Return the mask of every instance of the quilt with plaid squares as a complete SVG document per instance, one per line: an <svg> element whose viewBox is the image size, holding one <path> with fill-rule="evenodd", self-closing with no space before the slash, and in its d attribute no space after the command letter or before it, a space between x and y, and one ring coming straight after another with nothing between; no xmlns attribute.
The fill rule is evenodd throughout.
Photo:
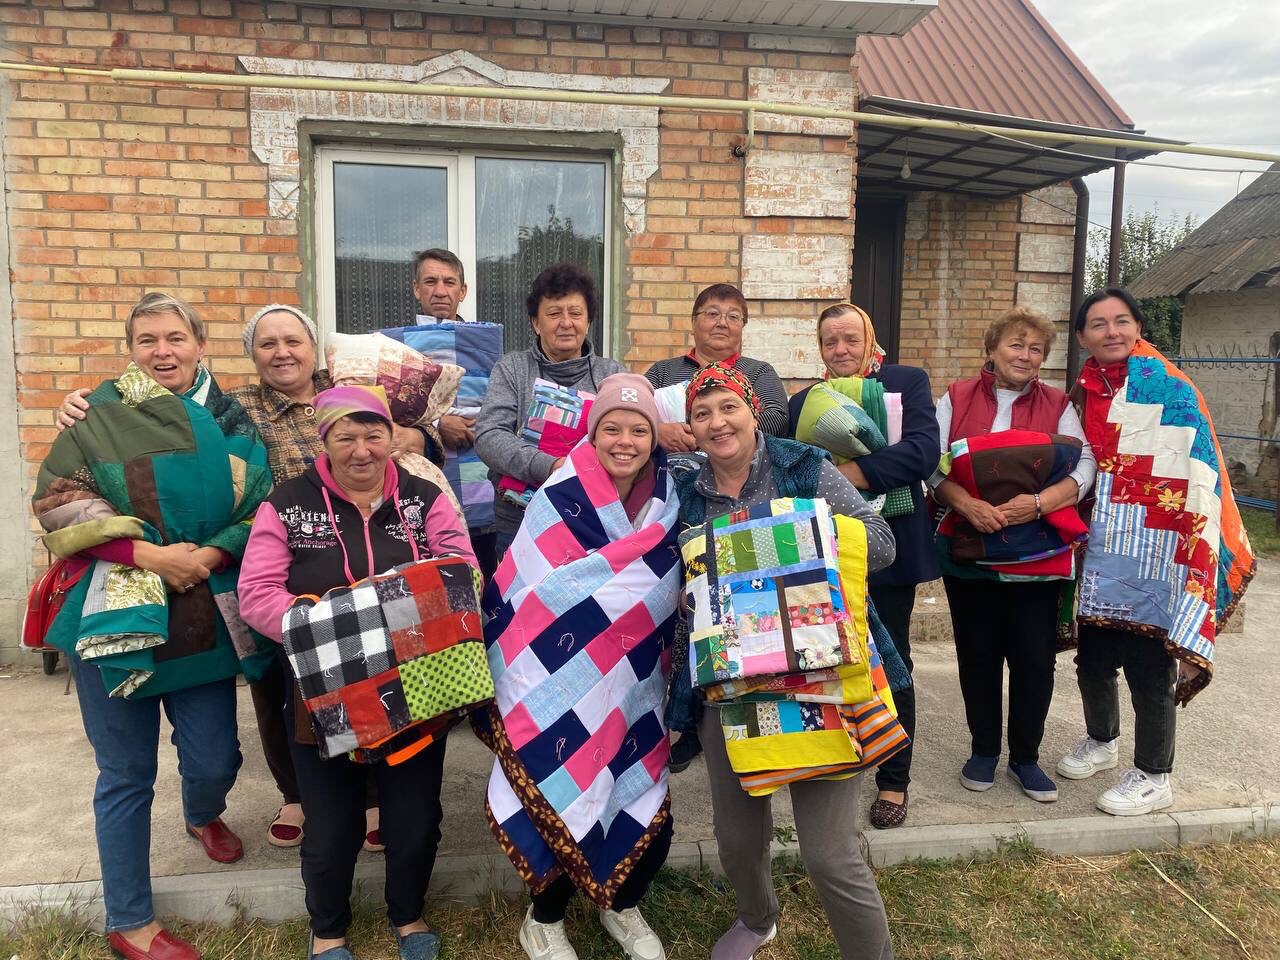
<svg viewBox="0 0 1280 960"><path fill-rule="evenodd" d="M484 651L476 572L458 557L416 561L351 585L330 590L322 597L299 597L284 617L283 642L323 757L329 758L375 745L415 725L460 716L491 699L495 690Z"/></svg>
<svg viewBox="0 0 1280 960"><path fill-rule="evenodd" d="M668 739L662 716L681 573L675 531L679 507L663 451L656 450L649 468L655 470L655 492L632 523L591 442L583 440L533 496L514 541L485 594L485 637L496 694L487 716L477 715L477 730L497 755L485 801L492 831L526 883L537 893L564 873L598 905L607 908L639 858L670 815L667 778Z"/></svg>
<svg viewBox="0 0 1280 960"><path fill-rule="evenodd" d="M522 439L535 445L538 450L557 458L564 456L585 436L590 408L596 396L592 393L562 386L538 377L534 382L533 392L525 422L520 435ZM498 492L506 500L519 506L527 506L533 495L533 488L528 484L511 477L503 476L498 485Z"/></svg>

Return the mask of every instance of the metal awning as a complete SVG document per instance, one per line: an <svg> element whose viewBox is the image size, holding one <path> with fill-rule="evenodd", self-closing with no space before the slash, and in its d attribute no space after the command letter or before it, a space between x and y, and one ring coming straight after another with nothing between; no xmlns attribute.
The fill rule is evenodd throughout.
<svg viewBox="0 0 1280 960"><path fill-rule="evenodd" d="M862 99L859 110L873 113L1025 127L1062 133L1061 142L1022 142L985 132L913 130L863 121L857 128L859 190L878 187L898 191L937 191L958 192L999 199L1107 169L1118 159L1139 159L1160 151L1079 142L1072 138L1085 135L1156 141L1133 131L1116 131L998 115L876 96ZM901 176L905 159L911 176Z"/></svg>
<svg viewBox="0 0 1280 960"><path fill-rule="evenodd" d="M428 14L526 18L620 25L778 33L801 37L835 38L852 41L861 34L900 36L936 8L939 0L363 0L359 6L420 12ZM324 5L351 6L350 0L314 0Z"/></svg>

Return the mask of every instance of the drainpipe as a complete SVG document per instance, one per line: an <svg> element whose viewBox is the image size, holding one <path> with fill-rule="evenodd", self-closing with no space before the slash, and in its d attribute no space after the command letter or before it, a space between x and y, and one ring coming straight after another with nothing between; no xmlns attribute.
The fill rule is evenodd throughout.
<svg viewBox="0 0 1280 960"><path fill-rule="evenodd" d="M1126 163L1118 163L1115 168L1113 178L1110 242L1107 275L1107 286L1116 286L1119 282L1121 247L1123 228L1123 213ZM1124 159L1125 155L1122 150L1118 155L1118 159Z"/></svg>
<svg viewBox="0 0 1280 960"><path fill-rule="evenodd" d="M1084 298L1084 288L1087 263L1090 194L1087 186L1082 178L1073 178L1070 182L1076 196L1075 232L1074 237L1067 344L1067 389L1072 386L1080 370L1080 346L1074 334L1074 322L1077 311Z"/></svg>

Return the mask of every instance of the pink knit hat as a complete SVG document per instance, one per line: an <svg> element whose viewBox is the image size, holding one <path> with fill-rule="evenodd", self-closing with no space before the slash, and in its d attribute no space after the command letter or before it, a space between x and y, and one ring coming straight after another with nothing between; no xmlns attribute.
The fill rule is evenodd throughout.
<svg viewBox="0 0 1280 960"><path fill-rule="evenodd" d="M657 446L657 429L660 422L652 385L644 376L631 373L615 373L601 382L588 416L588 437L593 440L597 426L608 413L617 410L630 410L643 416L649 421L654 437L654 445Z"/></svg>

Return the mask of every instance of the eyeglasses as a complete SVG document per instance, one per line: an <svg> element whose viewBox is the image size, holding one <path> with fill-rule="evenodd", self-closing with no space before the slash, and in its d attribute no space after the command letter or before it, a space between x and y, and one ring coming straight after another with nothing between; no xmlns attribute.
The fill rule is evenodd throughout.
<svg viewBox="0 0 1280 960"><path fill-rule="evenodd" d="M740 325L745 322L745 315L739 311L733 311L723 312L717 308L710 308L697 311L697 315L703 316L707 320L713 324L719 323L722 319L731 325Z"/></svg>

